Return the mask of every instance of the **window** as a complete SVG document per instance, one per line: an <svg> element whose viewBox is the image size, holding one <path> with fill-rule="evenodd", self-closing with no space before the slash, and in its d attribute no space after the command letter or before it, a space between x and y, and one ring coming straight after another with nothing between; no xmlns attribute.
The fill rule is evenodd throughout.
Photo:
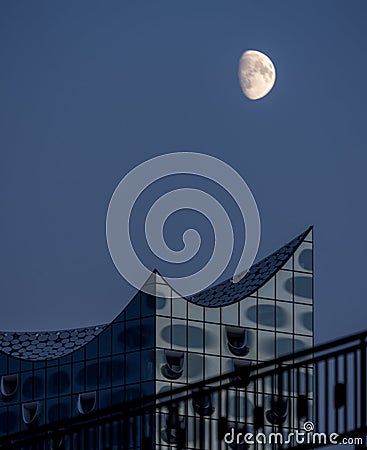
<svg viewBox="0 0 367 450"><path fill-rule="evenodd" d="M87 414L91 412L95 409L96 405L96 392L89 392L87 393L79 394L77 407L80 414Z"/></svg>
<svg viewBox="0 0 367 450"><path fill-rule="evenodd" d="M40 408L40 402L36 401L38 402L33 402L22 404L22 417L25 424L29 425L36 422L39 416Z"/></svg>
<svg viewBox="0 0 367 450"><path fill-rule="evenodd" d="M228 347L231 353L237 356L246 356L249 352L249 347L245 344L247 344L247 334L246 329L241 327L237 327L228 326L226 327L227 343Z"/></svg>
<svg viewBox="0 0 367 450"><path fill-rule="evenodd" d="M176 380L181 377L184 369L184 353L176 351L166 350L165 353L166 364L162 366L161 370L163 375L167 378L171 380Z"/></svg>
<svg viewBox="0 0 367 450"><path fill-rule="evenodd" d="M2 376L1 379L1 394L5 397L12 397L16 392L18 388L18 384L19 380L18 374L12 374L14 375Z"/></svg>

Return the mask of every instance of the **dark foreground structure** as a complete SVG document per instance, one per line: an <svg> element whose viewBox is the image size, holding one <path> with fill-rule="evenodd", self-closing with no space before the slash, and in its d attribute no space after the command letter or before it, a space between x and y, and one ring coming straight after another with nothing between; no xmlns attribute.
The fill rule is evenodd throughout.
<svg viewBox="0 0 367 450"><path fill-rule="evenodd" d="M89 416L82 416L0 439L0 448L23 450L69 449L75 450L86 449L167 449L171 448L186 449L306 448L314 448L347 442L364 449L367 430L366 362L367 331L269 362L261 363L250 368L238 368L234 372L197 383L177 390L132 401L120 406L92 412ZM290 435L292 429L300 430L298 434ZM231 398L237 399L233 404Z"/></svg>

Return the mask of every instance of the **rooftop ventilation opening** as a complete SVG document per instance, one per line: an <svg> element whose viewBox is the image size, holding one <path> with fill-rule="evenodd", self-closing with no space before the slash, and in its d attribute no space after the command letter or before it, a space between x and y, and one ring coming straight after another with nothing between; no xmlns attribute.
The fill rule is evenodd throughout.
<svg viewBox="0 0 367 450"><path fill-rule="evenodd" d="M249 348L247 345L247 336L248 334L246 329L242 327L227 326L226 328L227 340L227 344L229 349L231 353L237 356L246 356L249 352Z"/></svg>
<svg viewBox="0 0 367 450"><path fill-rule="evenodd" d="M288 411L288 399L281 397L277 398L273 397L270 401L270 410L266 411L266 418L270 424L281 426L283 425L286 419Z"/></svg>
<svg viewBox="0 0 367 450"><path fill-rule="evenodd" d="M248 386L250 382L251 370L252 361L240 360L234 360L233 363L234 370L236 371L236 375L233 379L236 383L237 388L238 387L242 387L243 388Z"/></svg>
<svg viewBox="0 0 367 450"><path fill-rule="evenodd" d="M79 394L77 407L80 414L87 414L95 410L96 406L96 392L89 392L87 393Z"/></svg>
<svg viewBox="0 0 367 450"><path fill-rule="evenodd" d="M184 353L176 351L166 350L165 355L166 363L161 369L162 374L167 378L173 380L180 378L183 372L184 368Z"/></svg>
<svg viewBox="0 0 367 450"><path fill-rule="evenodd" d="M5 397L12 397L16 392L18 388L19 377L18 374L11 374L13 375L2 376L1 379L1 394Z"/></svg>
<svg viewBox="0 0 367 450"><path fill-rule="evenodd" d="M33 402L22 404L22 416L24 423L28 425L36 423L38 419L40 410L40 401L35 401L37 402Z"/></svg>

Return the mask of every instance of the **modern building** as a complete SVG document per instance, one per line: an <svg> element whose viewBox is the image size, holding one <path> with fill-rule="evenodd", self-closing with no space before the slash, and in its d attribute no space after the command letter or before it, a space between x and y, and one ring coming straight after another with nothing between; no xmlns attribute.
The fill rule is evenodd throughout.
<svg viewBox="0 0 367 450"><path fill-rule="evenodd" d="M150 394L154 394L232 371L234 368L252 365L313 346L313 232L310 228L254 266L238 284L228 280L189 298L177 298L170 287L158 273L154 273L147 282L152 293L138 292L128 305L110 324L73 330L45 332L0 332L0 436L88 413ZM269 400L264 420L269 426L280 422L291 429L295 418L289 416L289 402L293 401L290 391L288 399ZM188 415L196 413L216 417L209 400L205 406L193 403L193 410ZM255 393L247 393L246 400L250 411L254 403ZM168 431L163 438L169 445L175 441ZM312 407L312 390L309 395Z"/></svg>

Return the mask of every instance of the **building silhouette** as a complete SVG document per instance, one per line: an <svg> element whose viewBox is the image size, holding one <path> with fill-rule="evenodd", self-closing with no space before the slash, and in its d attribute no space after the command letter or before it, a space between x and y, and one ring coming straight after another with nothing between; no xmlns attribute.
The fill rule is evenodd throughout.
<svg viewBox="0 0 367 450"><path fill-rule="evenodd" d="M240 368L244 374L251 366L305 349L313 347L313 232L310 228L254 266L238 284L228 280L187 299L179 298L157 272L152 274L145 287L150 293L139 291L128 305L110 324L64 331L0 333L0 437L39 426L82 415L149 395L164 392ZM293 388L285 385L285 395L281 398L269 397L264 413L264 428L279 424L289 429L294 427ZM193 401L191 410L186 411L182 426L192 427L195 414L217 421L217 415L209 396L202 395ZM176 436L167 422L156 431L167 445L175 443ZM249 412L255 403L255 397L259 392L246 392L246 401L241 403L247 408L246 417L252 420ZM238 389L228 393L234 399L228 403L236 410ZM309 390L308 407L311 412L313 393ZM228 417L242 415L229 407ZM301 369L298 382L311 384L303 378Z"/></svg>

